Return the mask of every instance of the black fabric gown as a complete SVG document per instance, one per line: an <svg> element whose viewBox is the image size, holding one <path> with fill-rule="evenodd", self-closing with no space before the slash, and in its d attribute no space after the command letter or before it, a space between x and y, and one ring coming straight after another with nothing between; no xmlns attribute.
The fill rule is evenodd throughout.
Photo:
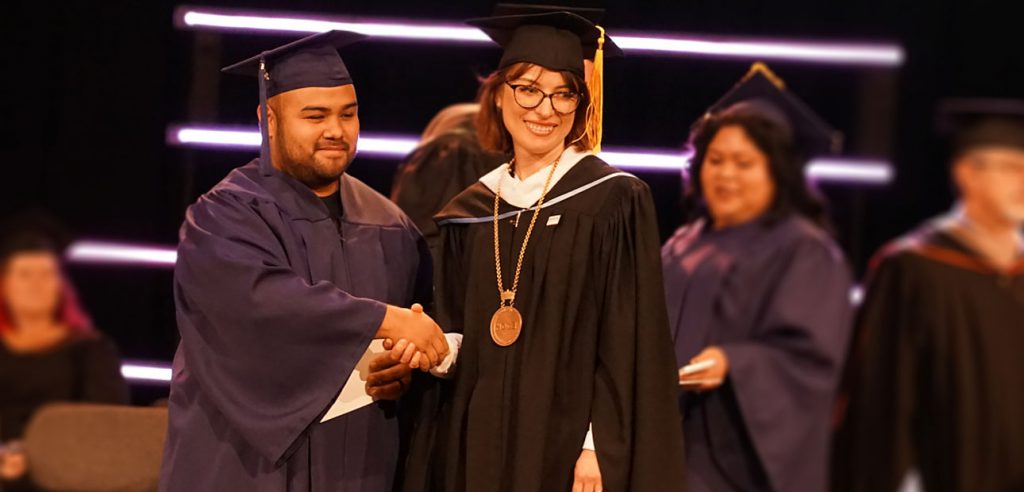
<svg viewBox="0 0 1024 492"><path fill-rule="evenodd" d="M917 469L926 491L1024 491L1024 257L1011 269L1000 273L934 221L885 248L875 260L862 310L858 318L856 339L846 376L847 414L836 440L835 491L894 491L910 468Z"/></svg>
<svg viewBox="0 0 1024 492"><path fill-rule="evenodd" d="M505 162L505 156L483 150L478 142L472 118L464 125L456 127L417 147L400 165L395 178L391 198L412 220L423 235L435 259L438 259L440 236L439 230L433 218L451 199L474 183L483 175Z"/></svg>
<svg viewBox="0 0 1024 492"><path fill-rule="evenodd" d="M511 347L499 347L490 337L489 322L499 303L495 271L493 236L493 193L480 182L460 194L438 215L442 238L442 258L435 298L442 327L465 335L454 380L441 382L414 432L405 490L474 491L570 491L574 468L591 421L605 491L668 491L685 489L682 437L675 405L676 371L665 311L655 213L649 190L641 180L613 168L594 156L583 158L553 186L540 213L525 256L516 304L524 319L522 335ZM501 203L500 252L507 285L511 285L517 258L532 212Z"/></svg>

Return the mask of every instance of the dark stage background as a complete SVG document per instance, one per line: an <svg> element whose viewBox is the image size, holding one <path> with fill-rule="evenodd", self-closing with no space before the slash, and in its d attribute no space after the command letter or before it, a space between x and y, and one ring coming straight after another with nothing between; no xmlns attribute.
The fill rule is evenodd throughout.
<svg viewBox="0 0 1024 492"><path fill-rule="evenodd" d="M29 209L44 209L62 220L80 238L172 245L186 206L233 168L248 161L253 153L175 148L165 144L166 125L198 122L255 126L256 81L219 76L215 69L289 40L278 35L228 34L176 30L171 22L175 3L151 1L115 2L35 2L7 2L2 21L5 40L2 66L3 164L0 217ZM845 154L886 158L896 164L897 180L889 186L871 188L827 187L840 239L860 276L871 253L884 242L951 205L942 142L933 135L933 108L945 96L1024 96L1024 67L1019 26L1009 25L1009 2L793 1L681 0L672 2L607 1L575 3L608 8L605 25L614 36L615 30L676 32L802 39L896 42L904 47L907 61L900 68L868 68L773 62L772 69L846 136ZM477 77L495 66L499 53L495 48L365 41L346 50L344 57L356 80L364 132L417 134L439 108L474 97ZM606 145L681 148L691 122L746 71L751 61L638 56L609 61L606 103ZM78 265L70 271L99 327L113 336L130 359L170 360L176 343L170 269ZM193 5L364 15L373 17L452 21L490 13L491 1L195 1ZM639 173L652 187L657 198L663 238L679 225L679 176L673 173ZM397 162L359 157L350 172L386 194ZM140 403L160 396L164 388L136 390Z"/></svg>

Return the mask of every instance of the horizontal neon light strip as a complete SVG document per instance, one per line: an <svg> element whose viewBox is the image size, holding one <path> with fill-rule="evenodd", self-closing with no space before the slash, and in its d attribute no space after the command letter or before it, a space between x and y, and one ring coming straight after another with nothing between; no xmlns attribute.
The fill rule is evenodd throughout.
<svg viewBox="0 0 1024 492"><path fill-rule="evenodd" d="M157 362L125 362L122 366L121 371L126 380L143 384L169 384L172 378L172 370L169 364ZM859 307L863 300L864 294L862 286L856 285L850 289L850 302L855 307Z"/></svg>
<svg viewBox="0 0 1024 492"><path fill-rule="evenodd" d="M228 129L213 127L172 127L167 133L167 142L176 145L202 147L223 147L258 148L261 141L260 132L252 130ZM358 152L381 156L402 157L408 154L415 148L419 141L419 137L387 136L378 136L371 133L361 133L358 143Z"/></svg>
<svg viewBox="0 0 1024 492"><path fill-rule="evenodd" d="M805 42L780 40L681 35L652 36L641 33L616 32L614 37L617 44L628 53L670 56L701 57L754 60L779 60L825 64L895 67L902 65L905 57L902 47L891 44L880 44L827 42ZM401 41L438 42L465 44L491 44L490 39L478 29L455 23L442 23L432 24L398 20L382 21L340 16L302 16L234 9L214 9L179 7L175 13L175 22L180 28L294 34L310 34L334 29L354 31L378 38Z"/></svg>
<svg viewBox="0 0 1024 492"><path fill-rule="evenodd" d="M879 160L858 160L854 166L848 159L832 158L820 158L812 161L808 170L808 175L811 179L822 182L853 182L887 184L892 182L894 178L894 172L891 165L887 162Z"/></svg>
<svg viewBox="0 0 1024 492"><path fill-rule="evenodd" d="M829 158L811 161L807 172L810 179L823 182L869 185L886 185L895 177L890 163L876 160ZM206 126L202 127L176 126L168 129L167 138L169 144L188 147L255 149L259 147L261 134L257 131L226 127ZM679 172L687 167L687 155L679 151L646 149L636 150L609 148L599 155L613 166L632 171L662 171ZM414 149L418 142L418 137L362 133L359 138L358 151L369 156L389 158L402 158Z"/></svg>
<svg viewBox="0 0 1024 492"><path fill-rule="evenodd" d="M159 267L173 267L176 261L176 249L171 247L160 247L93 241L77 241L68 248L66 255L68 261L79 264L106 264L145 265Z"/></svg>
<svg viewBox="0 0 1024 492"><path fill-rule="evenodd" d="M121 365L121 374L126 380L137 383L148 384L167 384L171 381L172 375L172 370L169 364L156 362L148 362L126 361Z"/></svg>

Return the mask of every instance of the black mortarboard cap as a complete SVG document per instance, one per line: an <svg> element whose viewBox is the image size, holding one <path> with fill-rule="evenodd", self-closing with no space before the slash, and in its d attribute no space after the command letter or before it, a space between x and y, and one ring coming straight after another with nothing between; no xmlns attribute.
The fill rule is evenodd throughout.
<svg viewBox="0 0 1024 492"><path fill-rule="evenodd" d="M596 25L584 17L565 11L547 13L490 17L467 20L468 24L479 28L505 50L497 68L505 68L516 63L525 62L536 64L550 70L559 71L568 71L584 77L583 61L584 57L583 45L589 43L596 44L602 33Z"/></svg>
<svg viewBox="0 0 1024 492"><path fill-rule="evenodd" d="M975 98L946 99L940 103L938 110L938 129L941 134L951 137L952 150L955 155L976 147L991 146L1005 146L1024 149L1024 100Z"/></svg>
<svg viewBox="0 0 1024 492"><path fill-rule="evenodd" d="M842 134L826 122L804 102L785 88L784 82L762 63L755 63L747 74L729 91L709 108L701 118L693 126L697 126L705 120L729 110L734 107L746 107L758 112L787 126L792 133L796 143L807 157L830 153L838 153L842 146Z"/></svg>
<svg viewBox="0 0 1024 492"><path fill-rule="evenodd" d="M595 25L600 25L605 15L605 10L600 8L591 8L538 4L528 4L498 3L492 11L492 17L505 17L562 12L567 12L583 17ZM587 37L581 38L583 54L584 59L593 60L597 49L597 37ZM606 36L603 48L605 57L623 57L624 53L621 48L617 46L611 38Z"/></svg>

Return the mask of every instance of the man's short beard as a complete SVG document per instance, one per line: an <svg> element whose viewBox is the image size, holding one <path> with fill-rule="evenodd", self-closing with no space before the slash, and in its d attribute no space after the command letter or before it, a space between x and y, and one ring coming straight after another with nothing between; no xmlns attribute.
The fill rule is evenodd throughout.
<svg viewBox="0 0 1024 492"><path fill-rule="evenodd" d="M340 179L351 161L351 154L349 154L349 161L342 166L339 172L327 174L320 172L320 168L315 161L316 156L298 156L292 155L282 128L279 127L275 135L280 157L277 163L281 170L314 190L326 187Z"/></svg>

